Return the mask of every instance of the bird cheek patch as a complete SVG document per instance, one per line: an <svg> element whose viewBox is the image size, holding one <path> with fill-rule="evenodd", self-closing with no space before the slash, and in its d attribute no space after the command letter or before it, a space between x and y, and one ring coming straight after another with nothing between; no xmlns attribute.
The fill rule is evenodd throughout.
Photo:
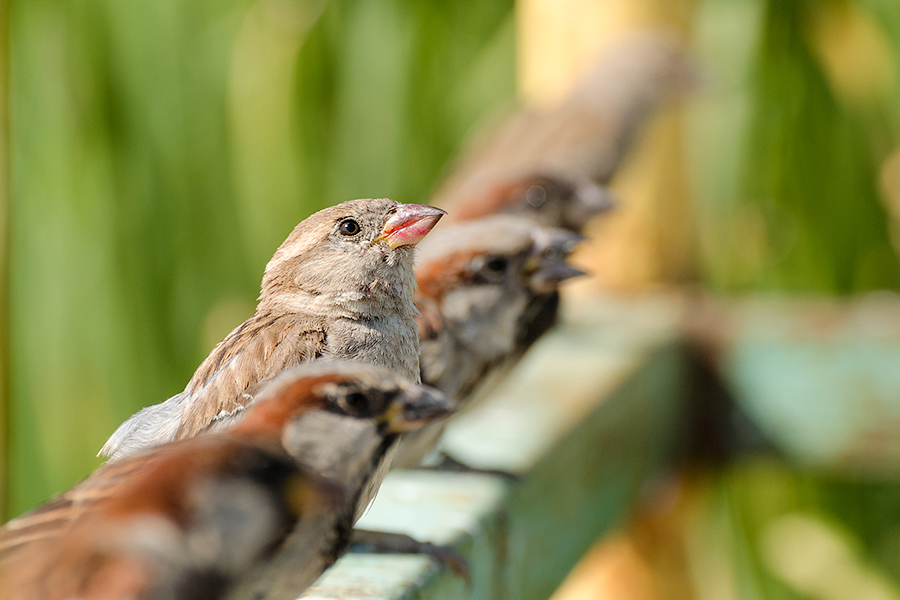
<svg viewBox="0 0 900 600"><path fill-rule="evenodd" d="M379 421L385 425L391 432L403 430L405 423L404 407L398 403L392 403L387 409Z"/></svg>

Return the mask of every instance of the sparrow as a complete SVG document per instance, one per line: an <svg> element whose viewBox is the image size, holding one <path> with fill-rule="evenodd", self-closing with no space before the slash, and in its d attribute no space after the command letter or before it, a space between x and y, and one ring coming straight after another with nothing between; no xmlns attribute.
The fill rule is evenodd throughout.
<svg viewBox="0 0 900 600"><path fill-rule="evenodd" d="M527 173L521 176L502 178L484 191L479 199L461 203L454 211L452 221L466 221L503 213L515 214L527 217L544 226L562 228L575 232L581 232L585 226L594 216L613 209L616 204L614 196L606 186L597 183L587 177L570 174L547 175Z"/></svg>
<svg viewBox="0 0 900 600"><path fill-rule="evenodd" d="M458 167L433 197L434 203L451 210L452 221L466 220L500 212L526 213L544 224L581 232L590 218L611 208L615 201L607 186L630 148L641 126L657 107L692 83L693 69L679 43L663 34L645 34L627 39L599 59L576 84L568 96L555 105L544 108L523 108L477 140L463 157Z"/></svg>
<svg viewBox="0 0 900 600"><path fill-rule="evenodd" d="M119 427L99 452L113 460L155 445L221 429L239 418L262 384L282 370L305 361L324 358L347 358L381 365L418 380L418 339L415 319L418 314L413 301L416 285L413 269L413 249L446 212L424 205L400 204L388 199L364 199L347 202L319 211L298 224L277 250L265 268L256 312L221 341L200 365L183 391L161 403L139 411Z"/></svg>
<svg viewBox="0 0 900 600"><path fill-rule="evenodd" d="M294 600L346 549L363 486L397 436L451 413L455 405L438 392L376 365L338 360L310 362L284 372L267 385L241 421L224 431L158 446L104 466L73 489L0 529L0 586L11 600L81 598L85 599L128 598L161 600L252 597Z"/></svg>
<svg viewBox="0 0 900 600"><path fill-rule="evenodd" d="M585 273L565 261L582 237L564 229L543 227L526 218L512 215L498 215L473 221L458 223L437 231L421 244L417 260L416 275L420 285L415 299L421 313L419 320L421 379L457 401L464 410L476 405L518 361L529 347L557 321L558 288L565 281ZM415 466L435 445L443 429L442 422L403 437L393 464L398 468Z"/></svg>

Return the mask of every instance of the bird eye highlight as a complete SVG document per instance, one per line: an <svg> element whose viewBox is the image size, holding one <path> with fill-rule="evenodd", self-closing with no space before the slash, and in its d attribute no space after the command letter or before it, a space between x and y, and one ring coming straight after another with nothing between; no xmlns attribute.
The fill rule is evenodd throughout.
<svg viewBox="0 0 900 600"><path fill-rule="evenodd" d="M527 204L533 207L539 207L546 199L546 191L541 185L533 185L526 191L525 198Z"/></svg>
<svg viewBox="0 0 900 600"><path fill-rule="evenodd" d="M353 219L345 219L340 223L339 228L339 232L343 235L348 236L352 236L358 234L361 230L359 224Z"/></svg>

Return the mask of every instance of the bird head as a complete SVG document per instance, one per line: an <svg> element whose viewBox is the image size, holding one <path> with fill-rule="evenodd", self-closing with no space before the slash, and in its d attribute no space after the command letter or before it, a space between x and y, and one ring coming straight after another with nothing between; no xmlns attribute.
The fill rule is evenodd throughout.
<svg viewBox="0 0 900 600"><path fill-rule="evenodd" d="M601 213L611 210L615 205L612 194L607 188L592 181L588 178L540 175L530 175L514 181L500 188L497 193L505 195L504 203L508 206L508 212L523 214L548 227L560 227L576 232L581 232L589 220Z"/></svg>
<svg viewBox="0 0 900 600"><path fill-rule="evenodd" d="M464 204L454 215L455 221L465 221L502 213L515 214L525 216L547 227L561 227L579 233L594 216L612 209L616 205L613 196L609 189L585 177L528 173L528 174L502 178L485 190L483 199L479 202L470 201Z"/></svg>
<svg viewBox="0 0 900 600"><path fill-rule="evenodd" d="M388 199L362 199L342 203L317 212L298 224L269 261L263 279L259 304L267 303L289 308L295 305L306 310L328 306L352 311L361 307L407 300L415 286L412 270L412 250L446 212L429 206L398 203Z"/></svg>
<svg viewBox="0 0 900 600"><path fill-rule="evenodd" d="M322 360L303 364L285 371L266 386L244 419L229 430L235 433L254 436L277 435L286 451L301 464L316 472L345 485L351 485L383 454L400 433L420 428L454 412L457 404L436 390L413 382L383 367L365 363L342 360Z"/></svg>
<svg viewBox="0 0 900 600"><path fill-rule="evenodd" d="M421 247L416 271L421 296L441 306L442 316L446 319L472 323L477 327L488 325L483 320L496 322L495 313L516 311L516 298L555 291L563 281L585 273L567 263L567 258L581 239L580 235L564 230L540 226L529 219L513 215L498 215L477 220L457 223L431 236Z"/></svg>
<svg viewBox="0 0 900 600"><path fill-rule="evenodd" d="M449 393L459 393L455 388L468 385L465 381L482 376L486 367L519 353L523 327L529 327L528 319L535 299L555 292L563 281L584 273L565 262L580 236L571 232L543 227L524 217L513 215L496 215L479 220L456 223L430 236L420 247L416 272L419 282L417 303L423 315L419 320L422 380Z"/></svg>

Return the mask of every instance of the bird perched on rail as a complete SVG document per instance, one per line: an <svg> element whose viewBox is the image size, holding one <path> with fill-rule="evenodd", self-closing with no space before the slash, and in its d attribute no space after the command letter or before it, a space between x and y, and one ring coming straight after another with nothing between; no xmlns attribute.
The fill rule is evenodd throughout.
<svg viewBox="0 0 900 600"><path fill-rule="evenodd" d="M450 210L452 221L468 220L502 212L525 214L545 225L562 227L581 232L590 218L610 208L615 204L607 186L630 148L640 127L650 114L667 99L686 89L694 79L693 68L679 43L666 35L644 34L626 40L600 58L560 103L544 108L524 108L481 137L464 156L458 167L436 193L433 202Z"/></svg>
<svg viewBox="0 0 900 600"><path fill-rule="evenodd" d="M512 215L496 216L452 225L434 233L422 243L417 259L416 274L420 286L415 299L422 314L419 321L421 380L456 399L464 409L471 407L491 389L521 357L534 341L556 322L558 302L557 291L561 283L584 272L567 263L567 258L581 239L580 235L562 229L543 227L526 218ZM413 467L434 447L443 429L443 423L436 424L404 436L393 464L398 467Z"/></svg>
<svg viewBox="0 0 900 600"><path fill-rule="evenodd" d="M534 291L541 278L521 274L492 289L483 285L490 265L506 267L523 263L487 261L482 251L496 238L502 238L505 226L491 223L494 215L513 215L547 227L559 227L579 234L593 217L614 206L607 186L644 119L665 100L690 84L693 71L680 45L669 37L652 34L631 38L599 60L563 101L547 109L522 109L476 143L432 199L434 203L451 209L452 228L470 223L474 231L469 248L444 250L453 244L449 227L422 246L417 272L420 288L417 302L423 314L420 323L422 378L470 407L469 396L481 396L500 375L508 371L531 345L557 321L560 301L559 283L572 274L565 260L577 240L554 234L559 242L549 245L549 254L561 255L553 272L571 274L546 281L542 292ZM404 441L395 464L410 466L428 448L440 425L416 433ZM502 295L500 289L519 292L518 301ZM481 256L481 263L469 259Z"/></svg>
<svg viewBox="0 0 900 600"><path fill-rule="evenodd" d="M69 492L0 528L0 587L8 600L117 599L167 600L224 598L294 599L345 550L363 486L399 434L431 423L453 411L454 403L435 390L414 383L382 367L357 362L326 360L301 365L285 372L268 384L240 422L222 432L163 445L106 465Z"/></svg>
<svg viewBox="0 0 900 600"><path fill-rule="evenodd" d="M592 218L615 207L613 195L606 187L593 181L589 178L572 174L565 175L560 173L551 175L538 172L518 175L498 180L495 185L484 190L483 195L461 203L453 212L453 221L466 221L504 213L519 215L529 218L540 224L551 227L560 227L579 233Z"/></svg>
<svg viewBox="0 0 900 600"><path fill-rule="evenodd" d="M417 330L415 325L413 248L445 213L433 207L399 203L386 199L364 199L346 202L315 213L297 225L266 266L256 312L221 341L203 361L183 391L160 404L143 409L120 426L99 452L114 460L155 445L223 428L238 419L261 385L282 370L305 361L322 358L348 358L383 365L416 380L419 375Z"/></svg>

